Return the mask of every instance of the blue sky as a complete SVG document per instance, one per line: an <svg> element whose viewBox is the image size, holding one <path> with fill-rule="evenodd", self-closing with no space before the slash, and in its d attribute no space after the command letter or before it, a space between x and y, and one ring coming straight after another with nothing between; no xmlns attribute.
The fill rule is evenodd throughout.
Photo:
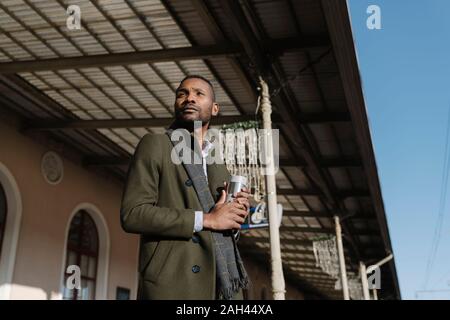
<svg viewBox="0 0 450 320"><path fill-rule="evenodd" d="M440 243L427 290L448 290L449 292L421 292L416 296L416 290L423 290L427 263L438 215L442 180L448 115L450 103L450 0L349 0L353 30L377 163L391 239L393 246L400 286L403 299L450 299L450 238L449 203L445 207ZM369 16L366 12L367 7L372 4L381 7L381 30L369 30L365 24Z"/></svg>

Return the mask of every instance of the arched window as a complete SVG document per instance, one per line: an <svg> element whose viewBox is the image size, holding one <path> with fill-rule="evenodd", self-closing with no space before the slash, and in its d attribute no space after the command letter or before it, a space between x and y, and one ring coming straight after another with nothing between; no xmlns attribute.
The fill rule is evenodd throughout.
<svg viewBox="0 0 450 320"><path fill-rule="evenodd" d="M13 273L15 265L18 239L19 235L22 212L22 203L20 191L13 175L4 164L0 162L0 256L0 300L5 300L10 299L13 277Z"/></svg>
<svg viewBox="0 0 450 320"><path fill-rule="evenodd" d="M7 214L7 209L6 196L2 185L0 183L0 258L1 256L1 249L2 247L5 230Z"/></svg>
<svg viewBox="0 0 450 320"><path fill-rule="evenodd" d="M81 290L64 290L64 299L83 300L93 300L95 297L95 293L98 265L99 243L98 231L94 221L86 210L79 210L74 216L71 222L67 242L67 249L64 283L66 283L67 279L73 273L67 273L67 267L74 264L80 268L81 276Z"/></svg>

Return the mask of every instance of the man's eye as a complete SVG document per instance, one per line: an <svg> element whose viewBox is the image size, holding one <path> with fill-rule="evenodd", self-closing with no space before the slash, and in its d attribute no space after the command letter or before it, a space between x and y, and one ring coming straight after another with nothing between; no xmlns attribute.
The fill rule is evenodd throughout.
<svg viewBox="0 0 450 320"><path fill-rule="evenodd" d="M205 95L201 92L198 92L197 95Z"/></svg>

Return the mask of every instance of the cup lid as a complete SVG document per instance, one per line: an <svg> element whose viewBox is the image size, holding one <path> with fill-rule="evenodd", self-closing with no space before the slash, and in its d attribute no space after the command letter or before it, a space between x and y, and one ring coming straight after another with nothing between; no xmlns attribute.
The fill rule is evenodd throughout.
<svg viewBox="0 0 450 320"><path fill-rule="evenodd" d="M240 183L244 185L248 184L247 183L247 178L245 176L237 175L232 175L231 178L230 182L235 182Z"/></svg>

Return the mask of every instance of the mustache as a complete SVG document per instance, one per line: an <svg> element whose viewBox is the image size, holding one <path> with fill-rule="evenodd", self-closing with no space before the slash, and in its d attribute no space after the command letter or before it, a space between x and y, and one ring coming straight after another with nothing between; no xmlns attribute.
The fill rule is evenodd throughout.
<svg viewBox="0 0 450 320"><path fill-rule="evenodd" d="M185 104L180 110L181 112L186 110L187 109L193 109L197 111L200 109L195 105L193 104Z"/></svg>

